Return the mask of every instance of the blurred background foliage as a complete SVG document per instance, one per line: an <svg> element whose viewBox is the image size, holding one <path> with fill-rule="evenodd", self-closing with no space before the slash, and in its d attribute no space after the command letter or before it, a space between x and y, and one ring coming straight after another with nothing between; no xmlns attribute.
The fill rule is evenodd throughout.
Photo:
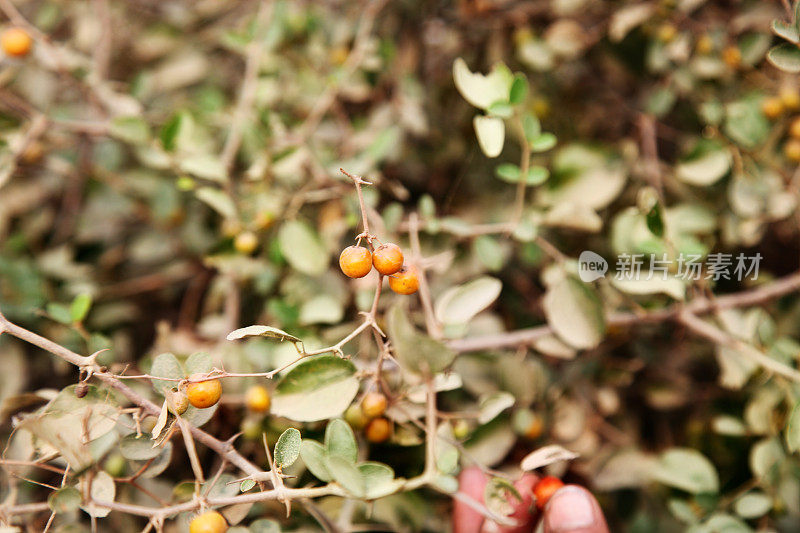
<svg viewBox="0 0 800 533"><path fill-rule="evenodd" d="M237 344L219 342L232 328L265 323L302 338L311 349L344 337L372 303L374 279L348 281L335 266L338 253L360 230L359 204L350 181L338 173L340 166L375 183L364 191L378 236L408 248L409 213L416 212L433 300L459 285L486 275L503 283L492 309L444 324L448 338L466 338L546 323L548 272L572 264L583 249L611 258L621 253L761 253L759 284L798 270L800 111L793 10L785 2L757 0L551 1L465 0L454 2L300 2L2 0L7 28L25 19L37 28L29 57L3 59L0 72L0 305L8 318L82 354L105 349L99 360L113 369L148 368L155 354L208 352L229 371L266 371L292 359L292 345L258 340ZM453 367L461 382L439 395L440 406L473 457L489 467L513 469L528 451L558 442L582 456L552 471L596 491L615 531L795 531L800 529L800 482L796 434L785 430L800 393L793 382L762 372L734 351L699 340L678 324L644 323L602 329L603 342L574 343L550 335L529 349L490 349L459 355ZM498 158L484 156L473 129L474 110L452 80L457 57L470 72L488 73L499 62L528 81L529 89L512 113L532 117L559 140L531 157L538 173L517 232L482 231L485 225L509 221L519 181L520 135L510 119ZM10 439L11 415L36 405L76 379L74 368L4 337L0 339L2 430L9 453L28 457L33 448L22 439ZM720 327L790 367L798 366L800 299L789 297L767 307L725 311ZM744 290L749 284L726 280L644 288L616 287L602 279L586 298L600 310L646 312L685 298ZM241 451L263 462L260 429L274 440L290 421L243 413L240 397L252 380L226 380L223 404L204 429L224 440L242 429ZM404 530L445 530L449 500L408 493L381 499L358 519ZM407 477L422 469L421 431L396 413L393 441L368 452ZM174 459L157 478L142 480L149 490L169 501L177 483L192 477L187 461ZM19 489L22 501L41 501L47 490L6 476L0 494ZM359 368L373 364L375 352L367 340L349 345ZM289 531L315 523L300 507L283 525ZM117 531L135 531L138 524L114 513L107 519ZM110 451L104 468L131 473L120 454ZM397 372L388 378L402 399L409 386ZM57 523L57 531L82 531L75 517ZM342 499L329 497L318 505L335 516ZM320 434L324 423L302 424L303 436ZM422 324L419 302L413 297L412 318ZM32 530L42 529L46 515L31 519ZM268 516L280 517L280 506L265 505ZM660 224L647 220L655 201ZM482 419L457 415L481 411Z"/></svg>

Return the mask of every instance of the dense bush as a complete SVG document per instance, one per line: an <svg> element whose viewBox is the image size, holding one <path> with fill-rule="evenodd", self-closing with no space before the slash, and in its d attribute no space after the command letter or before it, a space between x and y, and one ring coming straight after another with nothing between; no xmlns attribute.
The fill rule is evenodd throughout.
<svg viewBox="0 0 800 533"><path fill-rule="evenodd" d="M446 531L454 497L502 524L518 495L511 484L527 469L589 487L598 498L613 531L800 531L800 270L800 85L800 32L793 6L784 2L701 0L611 1L598 0L411 2L0 0L5 19L0 38L0 408L0 531L187 531L190 522L237 531L361 530ZM492 478L482 503L459 490L458 473L475 464Z"/></svg>

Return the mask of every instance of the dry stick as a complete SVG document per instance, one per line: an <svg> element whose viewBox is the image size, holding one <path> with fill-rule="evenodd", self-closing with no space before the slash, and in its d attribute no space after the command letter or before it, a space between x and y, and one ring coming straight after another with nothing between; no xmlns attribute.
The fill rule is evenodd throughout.
<svg viewBox="0 0 800 533"><path fill-rule="evenodd" d="M98 45L94 48L92 57L94 73L98 80L104 80L107 76L111 53L112 39L112 27L111 15L108 0L94 0L95 14L101 22L101 34Z"/></svg>
<svg viewBox="0 0 800 533"><path fill-rule="evenodd" d="M521 119L517 116L516 123L519 131L521 152L520 168L521 178L518 184L516 192L515 203L509 231L513 231L522 219L526 194L527 180L529 170L531 153L530 144L525 135L524 129Z"/></svg>
<svg viewBox="0 0 800 533"><path fill-rule="evenodd" d="M362 234L358 236L363 237L367 239L368 244L371 246L373 237L370 232L369 227L368 215L361 187L363 185L370 185L372 184L361 177L350 173L341 168L340 167L340 172L352 179L356 188L362 218L363 230Z"/></svg>
<svg viewBox="0 0 800 533"><path fill-rule="evenodd" d="M643 313L613 313L607 317L606 322L608 326L628 326L647 323L657 323L673 320L681 321L682 314L700 315L719 310L752 306L760 304L795 291L800 290L800 271L747 291L718 297L712 300L704 298L695 300L687 304L678 304L659 310ZM506 348L529 344L554 333L548 324L506 333L487 335L449 341L447 346L459 352L466 352L500 348ZM791 370L784 365L780 365L782 375Z"/></svg>
<svg viewBox="0 0 800 533"><path fill-rule="evenodd" d="M140 407L148 414L158 416L161 408L154 403L138 394L111 374L99 371L95 361L95 356L82 356L49 340L12 323L0 312L0 333L4 332L41 348L69 362L92 375ZM195 439L212 449L247 474L253 474L261 471L254 465L239 453L228 443L219 440L197 427L190 426L190 430Z"/></svg>
<svg viewBox="0 0 800 533"><path fill-rule="evenodd" d="M342 66L343 72L338 83L330 83L314 105L301 127L297 136L294 140L295 145L304 144L313 133L329 108L334 102L339 90L340 84L349 78L357 69L361 63L366 52L369 39L376 16L387 0L371 0L366 4L354 41L354 46Z"/></svg>
<svg viewBox="0 0 800 533"><path fill-rule="evenodd" d="M226 173L230 173L233 162L242 140L242 132L244 123L249 115L255 99L257 86L257 77L260 63L264 48L264 38L260 34L266 26L271 16L272 8L272 2L267 0L261 0L257 14L255 26L256 30L254 39L248 44L246 56L245 71L232 121L230 130L220 157ZM231 180L229 174L228 184Z"/></svg>
<svg viewBox="0 0 800 533"><path fill-rule="evenodd" d="M734 349L766 369L776 374L781 375L793 381L800 382L800 371L787 366L768 356L756 348L734 337L710 323L689 312L682 312L677 319L695 333L710 340L716 344Z"/></svg>
<svg viewBox="0 0 800 533"><path fill-rule="evenodd" d="M412 252L412 261L417 267L419 279L419 294L423 309L428 333L432 337L438 339L442 337L442 332L441 327L435 317L430 290L426 277L425 270L420 264L422 258L421 249L419 238L419 220L416 213L412 213L409 218L409 233Z"/></svg>
<svg viewBox="0 0 800 533"><path fill-rule="evenodd" d="M187 423L179 414L176 419L180 428L187 454L189 455L190 463L195 477L196 491L205 480L202 469L191 433L188 422Z"/></svg>

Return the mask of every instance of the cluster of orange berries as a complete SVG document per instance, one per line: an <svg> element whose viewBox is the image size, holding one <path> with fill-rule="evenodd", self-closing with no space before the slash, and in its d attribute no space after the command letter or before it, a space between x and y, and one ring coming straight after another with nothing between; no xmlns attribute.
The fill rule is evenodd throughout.
<svg viewBox="0 0 800 533"><path fill-rule="evenodd" d="M409 295L417 292L419 285L419 278L417 269L413 266L404 265L404 257L400 247L392 243L386 243L381 245L372 252L365 247L353 245L346 248L340 253L339 264L342 272L350 278L361 278L369 274L373 267L383 276L388 276L390 289L398 294Z"/></svg>
<svg viewBox="0 0 800 533"><path fill-rule="evenodd" d="M370 392L365 395L360 405L353 405L345 412L345 418L350 425L355 429L363 429L365 437L369 442L376 443L381 443L387 441L391 435L392 426L390 421L382 415L385 413L388 403L386 396L378 392Z"/></svg>
<svg viewBox="0 0 800 533"><path fill-rule="evenodd" d="M6 56L19 58L27 55L30 51L32 47L33 41L31 37L24 29L15 27L4 30L0 37L0 46Z"/></svg>

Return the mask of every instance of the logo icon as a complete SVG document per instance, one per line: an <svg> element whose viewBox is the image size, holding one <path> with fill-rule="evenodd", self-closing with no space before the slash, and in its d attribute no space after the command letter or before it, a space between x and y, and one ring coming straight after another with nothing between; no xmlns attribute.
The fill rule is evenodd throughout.
<svg viewBox="0 0 800 533"><path fill-rule="evenodd" d="M578 264L578 273L581 280L587 283L594 281L604 276L608 270L608 263L603 257L591 251L582 251L579 257Z"/></svg>

